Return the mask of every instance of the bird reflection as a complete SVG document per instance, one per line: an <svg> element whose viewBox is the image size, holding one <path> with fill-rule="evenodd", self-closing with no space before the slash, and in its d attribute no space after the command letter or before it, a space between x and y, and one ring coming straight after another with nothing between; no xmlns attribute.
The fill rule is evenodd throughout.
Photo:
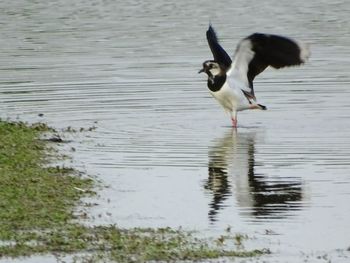
<svg viewBox="0 0 350 263"><path fill-rule="evenodd" d="M215 156L209 161L208 170L208 179L205 184L204 188L212 192L213 199L210 205L209 217L211 221L215 221L216 215L218 211L222 206L222 204L227 198L231 193L231 189L230 184L228 179L227 164L224 160L220 160L220 154ZM227 148L223 148L224 152Z"/></svg>
<svg viewBox="0 0 350 263"><path fill-rule="evenodd" d="M240 208L242 215L257 218L282 218L288 215L286 212L299 209L302 198L302 184L300 178L278 178L272 179L262 174L255 173L255 170L258 165L255 162L255 133L244 133L240 134L235 129L225 133L223 137L215 140L213 145L208 152L209 159L208 166L208 178L204 183L204 187L209 193L211 198L208 215L210 222L216 222L219 211L233 204L227 204L227 199L234 195L237 203Z"/></svg>

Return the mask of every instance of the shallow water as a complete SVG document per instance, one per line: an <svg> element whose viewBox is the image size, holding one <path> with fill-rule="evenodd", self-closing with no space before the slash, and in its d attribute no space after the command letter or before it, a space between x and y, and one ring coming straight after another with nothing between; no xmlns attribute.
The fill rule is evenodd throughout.
<svg viewBox="0 0 350 263"><path fill-rule="evenodd" d="M61 146L64 150L74 147L74 165L92 175L96 175L109 187L101 191L97 206L91 209L92 223L116 224L122 227L147 226L157 227L168 226L199 230L207 235L218 235L229 226L236 232L245 233L255 238L247 243L247 247L268 247L274 253L267 258L270 262L295 262L331 259L335 262L348 262L349 252L344 251L350 246L350 133L349 102L350 36L349 1L293 2L265 1L263 7L259 1L220 1L189 2L182 0L164 3L160 1L77 1L73 3L65 0L53 3L44 1L1 1L0 16L2 22L0 81L0 117L5 118L46 122L56 127L98 127L92 132L65 135L74 142ZM259 102L267 106L269 111L252 111L239 114L239 127L236 131L231 128L229 119L207 92L205 78L197 73L202 61L212 58L204 36L210 19L221 37L223 46L232 54L239 39L255 31L284 34L295 37L311 45L312 55L310 61L302 67L278 71L269 69L256 79L255 88Z"/></svg>

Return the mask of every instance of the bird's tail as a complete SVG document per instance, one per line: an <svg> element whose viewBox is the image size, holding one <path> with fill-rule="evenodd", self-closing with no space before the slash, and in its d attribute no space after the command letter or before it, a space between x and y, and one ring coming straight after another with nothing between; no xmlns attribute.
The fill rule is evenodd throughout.
<svg viewBox="0 0 350 263"><path fill-rule="evenodd" d="M267 110L267 107L263 105L259 104L257 104L261 110Z"/></svg>

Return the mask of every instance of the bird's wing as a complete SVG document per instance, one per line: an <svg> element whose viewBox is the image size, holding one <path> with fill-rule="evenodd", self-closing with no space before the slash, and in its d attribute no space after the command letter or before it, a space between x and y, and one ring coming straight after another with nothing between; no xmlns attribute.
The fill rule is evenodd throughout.
<svg viewBox="0 0 350 263"><path fill-rule="evenodd" d="M289 66L299 65L306 62L310 54L308 46L291 39L282 36L265 34L258 33L254 33L241 41L238 45L235 54L232 66L228 73L231 76L239 79L245 83L247 87L245 91L245 94L255 99L253 85L254 78L269 66L277 69Z"/></svg>
<svg viewBox="0 0 350 263"><path fill-rule="evenodd" d="M208 44L210 48L214 58L214 60L223 66L227 69L231 66L232 62L231 58L221 46L219 43L217 36L212 26L210 24L209 27L206 33Z"/></svg>

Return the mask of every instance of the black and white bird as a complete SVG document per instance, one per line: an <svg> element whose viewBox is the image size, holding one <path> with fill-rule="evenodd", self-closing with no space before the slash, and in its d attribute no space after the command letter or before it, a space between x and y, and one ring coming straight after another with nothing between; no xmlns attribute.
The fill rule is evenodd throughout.
<svg viewBox="0 0 350 263"><path fill-rule="evenodd" d="M198 73L205 72L208 76L207 85L212 96L221 104L225 111L229 113L231 118L233 127L237 127L237 112L250 109L255 109L266 110L266 107L257 103L253 87L253 82L254 78L269 66L278 69L283 67L300 65L306 62L310 54L308 46L299 42L283 36L259 33L255 33L241 40L236 49L233 61L219 43L217 36L211 24L206 33L208 43L215 60L208 60L203 63L203 67Z"/></svg>

